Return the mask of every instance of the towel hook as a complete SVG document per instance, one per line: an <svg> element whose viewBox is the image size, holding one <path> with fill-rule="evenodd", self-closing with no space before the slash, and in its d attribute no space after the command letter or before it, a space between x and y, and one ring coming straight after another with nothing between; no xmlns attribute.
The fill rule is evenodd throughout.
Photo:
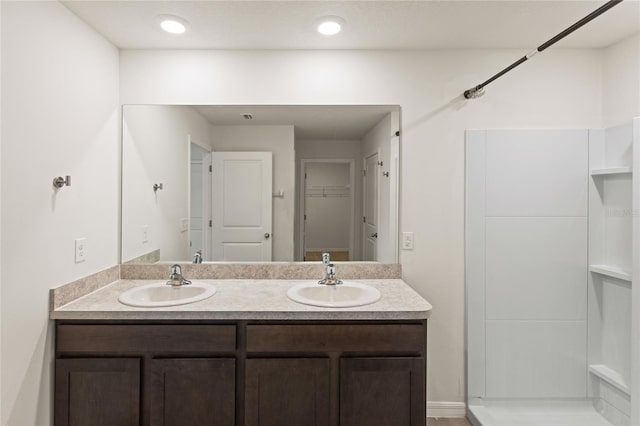
<svg viewBox="0 0 640 426"><path fill-rule="evenodd" d="M54 178L53 181L53 186L56 188L61 188L65 186L71 186L71 176L67 175L66 178L64 178L60 176Z"/></svg>

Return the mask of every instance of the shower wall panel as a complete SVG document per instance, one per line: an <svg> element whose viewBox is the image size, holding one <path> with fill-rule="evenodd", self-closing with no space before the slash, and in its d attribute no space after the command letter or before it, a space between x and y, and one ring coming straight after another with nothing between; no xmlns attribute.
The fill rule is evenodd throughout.
<svg viewBox="0 0 640 426"><path fill-rule="evenodd" d="M588 193L588 132L584 130L478 130L466 132L466 154L466 251L468 386L468 398L583 398L587 396L587 260L588 232L587 215Z"/></svg>

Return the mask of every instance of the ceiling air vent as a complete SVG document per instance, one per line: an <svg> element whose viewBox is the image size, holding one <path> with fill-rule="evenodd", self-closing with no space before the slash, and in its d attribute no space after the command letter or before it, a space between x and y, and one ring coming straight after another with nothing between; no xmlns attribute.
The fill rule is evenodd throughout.
<svg viewBox="0 0 640 426"><path fill-rule="evenodd" d="M252 120L253 118L253 114L249 113L243 113L240 115L244 118L242 119L248 120Z"/></svg>

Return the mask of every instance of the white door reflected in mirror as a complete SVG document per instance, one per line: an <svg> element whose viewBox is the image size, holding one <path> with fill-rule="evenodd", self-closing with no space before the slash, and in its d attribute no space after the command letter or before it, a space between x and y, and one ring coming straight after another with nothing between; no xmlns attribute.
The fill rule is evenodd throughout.
<svg viewBox="0 0 640 426"><path fill-rule="evenodd" d="M211 259L211 229L210 225L212 204L211 202L212 190L211 167L211 153L192 141L190 145L191 149L190 160L190 179L189 183L190 193L190 199L189 203L190 211L188 228L190 233L189 240L190 253L193 260L197 253L204 259Z"/></svg>
<svg viewBox="0 0 640 426"><path fill-rule="evenodd" d="M364 261L371 261L377 259L378 230L378 212L379 208L378 185L379 174L378 172L379 154L376 152L368 156L364 162L364 171L363 175L364 187L364 211L363 224L364 246Z"/></svg>
<svg viewBox="0 0 640 426"><path fill-rule="evenodd" d="M227 261L271 261L272 247L271 233L272 219L272 152L214 152L212 180L213 184L212 208L213 214L212 244L213 259Z"/></svg>

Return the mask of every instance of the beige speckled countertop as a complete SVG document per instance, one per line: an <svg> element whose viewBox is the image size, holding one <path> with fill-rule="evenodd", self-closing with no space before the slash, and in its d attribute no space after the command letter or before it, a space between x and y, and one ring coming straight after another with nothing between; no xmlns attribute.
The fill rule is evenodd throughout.
<svg viewBox="0 0 640 426"><path fill-rule="evenodd" d="M118 300L119 295L130 288L155 282L150 280L119 280L85 296L52 310L50 314L50 319L85 320L279 320L408 320L427 319L433 307L401 279L349 280L368 284L378 289L383 295L378 302L368 305L350 308L326 308L303 305L292 301L285 295L291 286L305 281L295 280L229 280L198 280L216 285L217 293L211 298L191 304L159 308L138 308L121 304Z"/></svg>

